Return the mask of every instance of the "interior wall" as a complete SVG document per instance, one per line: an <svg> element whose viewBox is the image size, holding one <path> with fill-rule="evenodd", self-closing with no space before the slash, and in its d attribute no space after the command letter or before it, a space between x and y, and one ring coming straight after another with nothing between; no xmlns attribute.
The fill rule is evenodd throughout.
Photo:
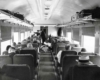
<svg viewBox="0 0 100 80"><path fill-rule="evenodd" d="M48 26L48 35L57 36L57 28L56 27Z"/></svg>
<svg viewBox="0 0 100 80"><path fill-rule="evenodd" d="M33 33L36 32L38 31L36 30L40 30L40 26L34 26L33 29Z"/></svg>

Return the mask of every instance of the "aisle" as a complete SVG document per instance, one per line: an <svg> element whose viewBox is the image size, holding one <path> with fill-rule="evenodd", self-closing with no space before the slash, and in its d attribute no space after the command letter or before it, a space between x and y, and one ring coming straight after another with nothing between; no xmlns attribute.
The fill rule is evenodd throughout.
<svg viewBox="0 0 100 80"><path fill-rule="evenodd" d="M41 53L40 56L39 68L38 75L38 80L57 80L57 73L56 75L54 64L53 59L50 52L45 52L47 53Z"/></svg>

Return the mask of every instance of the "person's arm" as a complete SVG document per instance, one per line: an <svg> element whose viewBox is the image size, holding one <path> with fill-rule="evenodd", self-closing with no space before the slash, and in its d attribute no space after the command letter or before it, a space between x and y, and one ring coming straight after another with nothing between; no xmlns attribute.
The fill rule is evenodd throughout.
<svg viewBox="0 0 100 80"><path fill-rule="evenodd" d="M58 60L59 64L60 62L60 61L62 50L60 50L57 54L57 56L56 56Z"/></svg>

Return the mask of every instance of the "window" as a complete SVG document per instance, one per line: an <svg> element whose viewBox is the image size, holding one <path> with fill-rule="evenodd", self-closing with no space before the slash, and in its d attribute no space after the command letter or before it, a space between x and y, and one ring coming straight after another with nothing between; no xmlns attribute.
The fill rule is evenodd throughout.
<svg viewBox="0 0 100 80"><path fill-rule="evenodd" d="M70 42L71 42L71 32L67 32L67 37Z"/></svg>
<svg viewBox="0 0 100 80"><path fill-rule="evenodd" d="M24 39L24 33L21 33L21 43Z"/></svg>
<svg viewBox="0 0 100 80"><path fill-rule="evenodd" d="M87 51L90 52L94 52L95 48L95 37L91 36L83 36L83 47L86 48Z"/></svg>
<svg viewBox="0 0 100 80"><path fill-rule="evenodd" d="M18 32L14 32L14 42L18 43L19 39L18 41L19 36L18 38Z"/></svg>
<svg viewBox="0 0 100 80"><path fill-rule="evenodd" d="M12 42L11 40L8 40L1 42L1 56L2 54L6 49L6 48L9 44L10 46Z"/></svg>

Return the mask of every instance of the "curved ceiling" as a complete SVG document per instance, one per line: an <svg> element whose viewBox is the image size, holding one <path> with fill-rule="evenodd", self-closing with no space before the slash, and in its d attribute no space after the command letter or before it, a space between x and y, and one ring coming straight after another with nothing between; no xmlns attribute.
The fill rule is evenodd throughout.
<svg viewBox="0 0 100 80"><path fill-rule="evenodd" d="M12 11L21 13L22 14L29 20L36 24L62 24L66 22L69 22L71 20L71 16L75 15L76 12L81 10L83 9L90 8L94 8L95 6L99 6L100 4L100 0L0 0L0 9L7 9Z"/></svg>

